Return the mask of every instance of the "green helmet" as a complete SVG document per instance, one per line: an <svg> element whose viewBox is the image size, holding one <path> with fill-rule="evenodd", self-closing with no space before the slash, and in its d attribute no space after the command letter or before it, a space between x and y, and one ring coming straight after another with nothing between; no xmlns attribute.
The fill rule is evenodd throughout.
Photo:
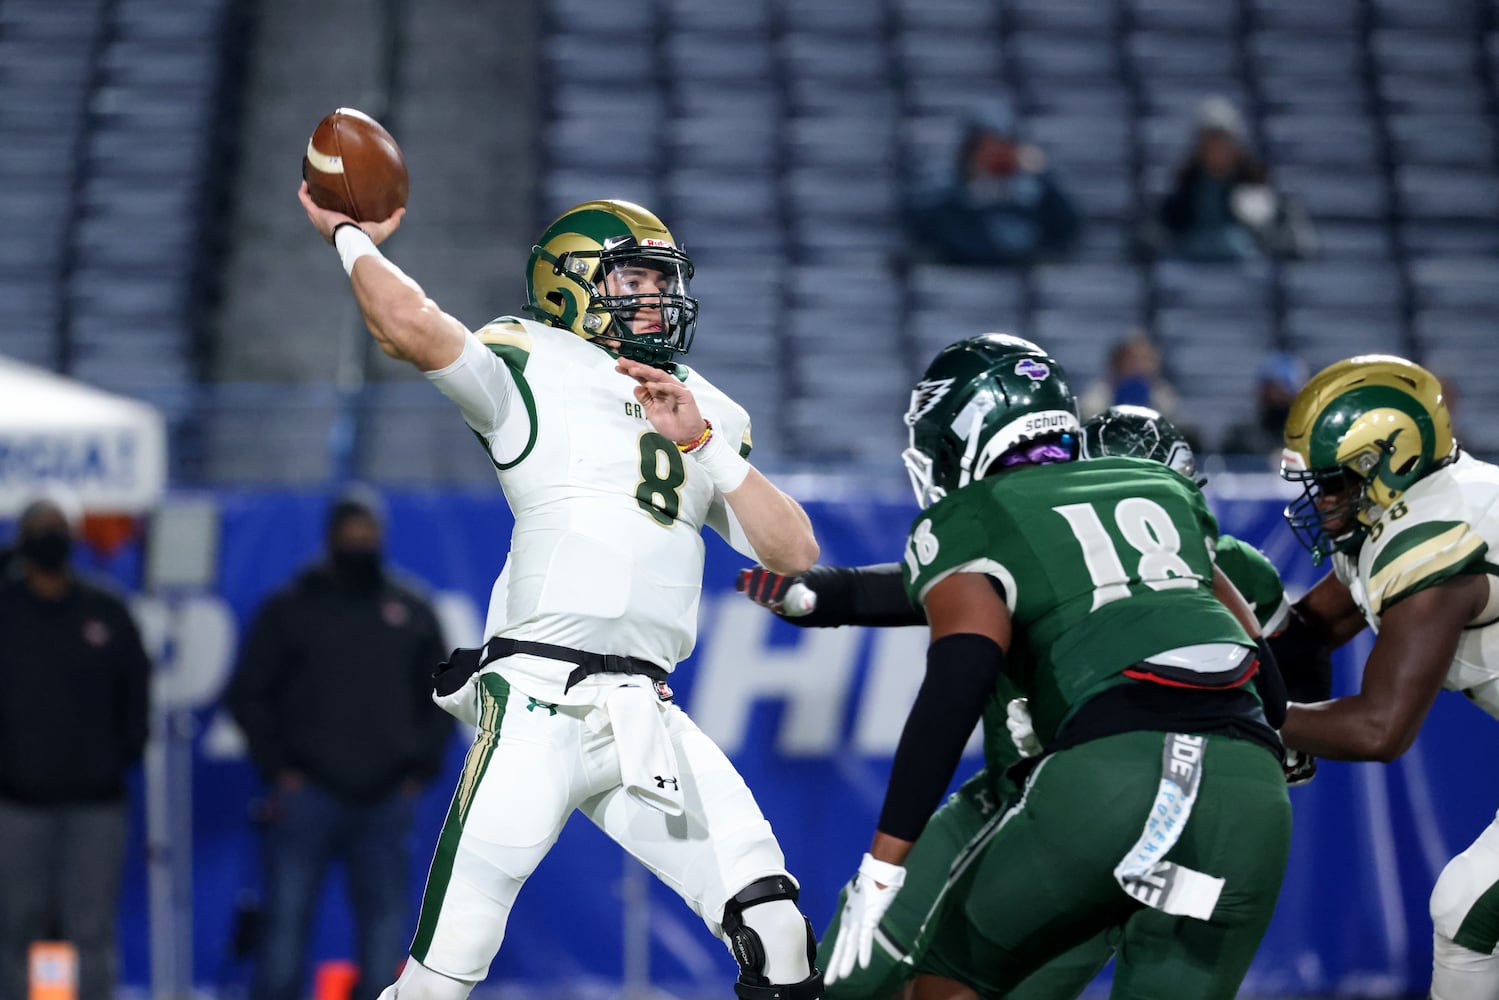
<svg viewBox="0 0 1499 1000"><path fill-rule="evenodd" d="M1339 361L1315 375L1300 391L1286 420L1281 477L1303 486L1303 495L1286 508L1285 516L1294 533L1312 553L1316 564L1335 551L1351 553L1358 549L1367 533L1413 484L1456 458L1456 444L1440 381L1424 368L1396 356L1364 355Z"/></svg>
<svg viewBox="0 0 1499 1000"><path fill-rule="evenodd" d="M617 199L586 202L568 210L549 226L532 250L528 266L526 311L543 323L566 329L585 339L612 341L620 355L660 366L689 350L695 330L699 303L687 294L694 269L690 258L675 245L675 240L658 217L640 206ZM633 329L637 318L645 319L646 330Z"/></svg>
<svg viewBox="0 0 1499 1000"><path fill-rule="evenodd" d="M1200 486L1205 485L1206 477L1199 477L1194 451L1184 435L1158 411L1144 406L1114 405L1084 422L1081 431L1082 458L1131 457L1152 460L1165 465Z"/></svg>
<svg viewBox="0 0 1499 1000"><path fill-rule="evenodd" d="M920 506L926 507L945 496L1010 464L1075 459L1078 423L1075 401L1062 367L1035 344L1015 336L990 333L953 344L939 352L912 391L905 422L909 428L910 445L902 455ZM1028 445L1045 446L1050 449L1040 454Z"/></svg>

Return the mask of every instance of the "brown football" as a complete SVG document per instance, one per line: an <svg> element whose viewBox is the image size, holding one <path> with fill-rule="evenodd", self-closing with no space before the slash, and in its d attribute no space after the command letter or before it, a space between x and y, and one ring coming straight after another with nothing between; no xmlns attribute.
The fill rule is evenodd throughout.
<svg viewBox="0 0 1499 1000"><path fill-rule="evenodd" d="M368 115L351 108L339 108L320 122L309 141L303 163L303 176L308 185L310 197L320 207L345 214L360 222L378 222L387 219L407 202L409 179L403 155L388 131Z"/></svg>

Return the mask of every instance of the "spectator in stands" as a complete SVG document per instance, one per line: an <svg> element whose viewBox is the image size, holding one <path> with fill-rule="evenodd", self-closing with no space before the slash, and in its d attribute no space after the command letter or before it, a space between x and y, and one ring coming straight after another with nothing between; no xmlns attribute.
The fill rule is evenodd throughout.
<svg viewBox="0 0 1499 1000"><path fill-rule="evenodd" d="M1133 405L1150 407L1172 420L1177 408L1177 394L1163 374L1160 354L1155 344L1143 330L1135 329L1111 348L1105 377L1092 382L1078 398L1080 417L1086 419L1114 405Z"/></svg>
<svg viewBox="0 0 1499 1000"><path fill-rule="evenodd" d="M382 983L393 978L407 951L410 846L415 796L439 771L451 730L449 717L430 701L431 675L445 656L437 619L428 604L413 590L396 582L382 566L382 530L377 499L353 494L333 504L326 523L327 562L311 566L263 604L250 631L226 700L247 738L252 759L272 792L266 844L266 910L252 992L254 1000L296 1000L304 995L306 944L328 867L335 859L344 862L356 924L356 950L362 983Z"/></svg>
<svg viewBox="0 0 1499 1000"><path fill-rule="evenodd" d="M1284 446L1284 428L1292 403L1308 376L1307 365L1292 353L1274 353L1264 361L1259 369L1257 385L1256 412L1253 419L1235 424L1227 431L1222 450L1225 454L1274 456L1278 458Z"/></svg>
<svg viewBox="0 0 1499 1000"><path fill-rule="evenodd" d="M1229 261L1262 256L1308 256L1313 245L1309 225L1298 207L1270 187L1266 166L1249 148L1245 124L1237 109L1223 97L1212 97L1198 107L1192 151L1177 173L1174 186L1160 207L1157 222L1145 238L1154 249L1186 259L1205 261Z"/></svg>
<svg viewBox="0 0 1499 1000"><path fill-rule="evenodd" d="M114 994L116 971L115 926L128 832L127 776L140 760L147 740L150 664L129 611L117 596L77 576L70 567L76 516L66 501L46 499L30 503L20 515L12 571L0 583L0 840L0 997L25 998L28 994L28 951L32 941L66 939L77 949L79 1000L109 1000Z"/></svg>
<svg viewBox="0 0 1499 1000"><path fill-rule="evenodd" d="M1041 149L1020 142L1013 111L1007 103L998 101L976 106L969 117L957 162L940 177L916 187L905 200L904 215L910 237L942 262L951 264L1012 266L1062 254L1074 244L1079 228L1079 216L1070 198L1047 167Z"/></svg>

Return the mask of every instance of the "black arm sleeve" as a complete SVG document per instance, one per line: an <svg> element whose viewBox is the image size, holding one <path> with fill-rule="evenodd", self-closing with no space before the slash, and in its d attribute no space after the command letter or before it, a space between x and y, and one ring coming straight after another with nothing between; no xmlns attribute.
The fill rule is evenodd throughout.
<svg viewBox="0 0 1499 1000"><path fill-rule="evenodd" d="M908 841L915 841L936 808L955 771L968 738L978 722L1004 664L1004 650L990 638L974 634L954 634L937 639L928 649L926 674L899 741L878 826L879 832Z"/></svg>
<svg viewBox="0 0 1499 1000"><path fill-rule="evenodd" d="M1284 628L1270 637L1268 643L1281 667L1289 700L1296 703L1313 703L1329 700L1332 695L1331 643L1297 611L1293 605Z"/></svg>
<svg viewBox="0 0 1499 1000"><path fill-rule="evenodd" d="M1266 719L1271 727L1279 730L1284 723L1287 715L1287 705L1286 686L1279 669L1275 655L1264 638L1256 638L1256 643L1259 649L1259 667L1254 677L1254 684L1262 702Z"/></svg>
<svg viewBox="0 0 1499 1000"><path fill-rule="evenodd" d="M847 625L889 627L927 624L924 612L912 604L907 596L899 562L857 567L815 566L801 576L802 583L817 594L816 607L810 614L785 619L801 627L829 627Z"/></svg>

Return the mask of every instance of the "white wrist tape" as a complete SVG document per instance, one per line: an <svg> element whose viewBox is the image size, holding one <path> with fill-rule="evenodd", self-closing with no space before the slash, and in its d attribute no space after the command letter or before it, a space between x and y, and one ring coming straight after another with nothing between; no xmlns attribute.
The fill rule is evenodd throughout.
<svg viewBox="0 0 1499 1000"><path fill-rule="evenodd" d="M738 488L748 476L751 467L747 460L738 454L731 443L718 434L716 429L705 443L686 454L698 463L720 491L726 494Z"/></svg>
<svg viewBox="0 0 1499 1000"><path fill-rule="evenodd" d="M873 881L886 887L897 888L903 886L906 875L906 870L903 866L888 863L875 858L866 852L863 856L858 870L860 874Z"/></svg>
<svg viewBox="0 0 1499 1000"><path fill-rule="evenodd" d="M334 243L346 273L351 275L355 262L363 256L382 256L371 238L355 225L341 225L334 235Z"/></svg>

